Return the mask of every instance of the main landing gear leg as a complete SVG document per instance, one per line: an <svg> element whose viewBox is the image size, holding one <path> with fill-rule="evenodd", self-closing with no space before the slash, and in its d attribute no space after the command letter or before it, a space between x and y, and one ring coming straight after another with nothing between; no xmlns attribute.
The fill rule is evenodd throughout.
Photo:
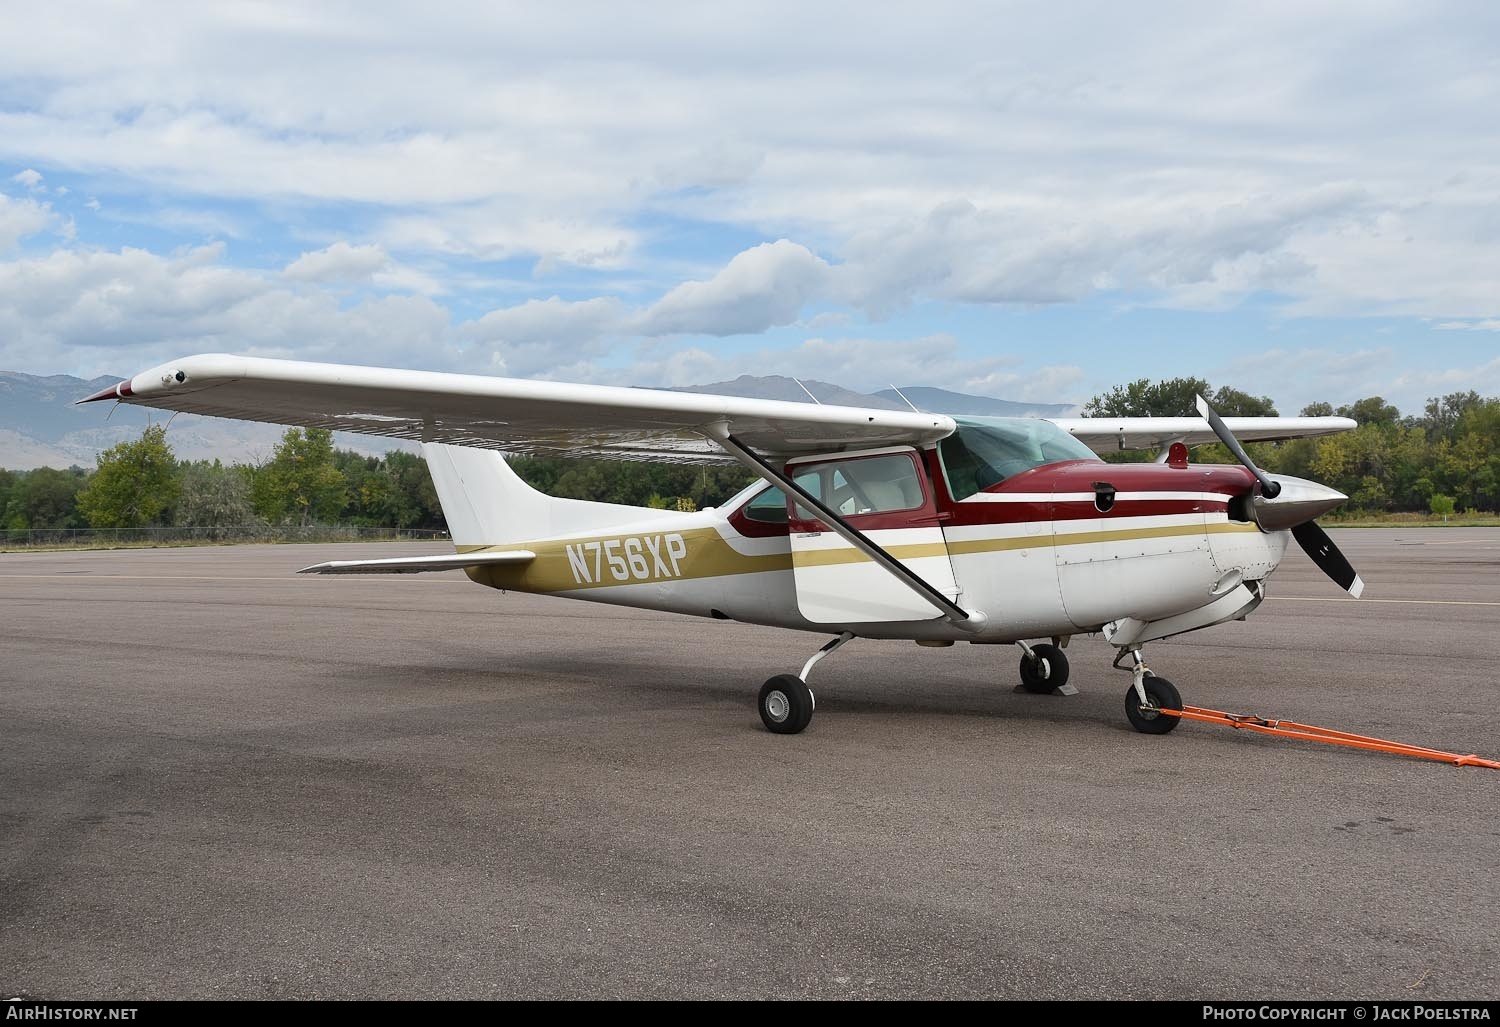
<svg viewBox="0 0 1500 1027"><path fill-rule="evenodd" d="M1178 691L1169 680L1153 675L1146 665L1138 645L1122 648L1115 662L1116 667L1128 651L1133 662L1132 683L1125 696L1126 717L1137 731L1150 734L1166 734L1176 727L1182 718L1161 712L1163 709L1182 710L1182 702Z"/></svg>
<svg viewBox="0 0 1500 1027"><path fill-rule="evenodd" d="M1020 663L1020 690L1038 694L1052 693L1062 695L1075 695L1079 690L1068 684L1069 664L1061 646L1055 643L1067 639L1059 638L1053 644L1043 643L1031 645L1023 640L1015 643L1023 653Z"/></svg>
<svg viewBox="0 0 1500 1027"><path fill-rule="evenodd" d="M854 638L852 633L844 632L826 644L805 663L799 676L787 674L778 675L765 682L759 693L758 706L761 718L767 729L773 733L788 734L799 733L807 727L815 709L815 697L806 682L815 664Z"/></svg>

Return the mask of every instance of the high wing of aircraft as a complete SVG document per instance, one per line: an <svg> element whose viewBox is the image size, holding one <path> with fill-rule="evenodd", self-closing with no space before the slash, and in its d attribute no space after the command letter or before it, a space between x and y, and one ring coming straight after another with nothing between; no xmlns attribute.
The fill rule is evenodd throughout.
<svg viewBox="0 0 1500 1027"><path fill-rule="evenodd" d="M412 573L460 569L487 587L811 631L833 636L794 674L777 674L761 686L757 706L768 730L791 735L808 727L816 703L807 681L817 662L856 637L912 640L922 645L1013 644L1020 648L1020 684L1029 691L1070 694L1066 648L1075 635L1100 636L1132 665L1125 714L1139 732L1162 735L1176 726L1182 703L1176 687L1147 668L1142 648L1150 641L1247 617L1258 606L1292 539L1334 582L1357 598L1364 584L1314 519L1347 498L1318 483L1260 471L1239 443L1321 436L1356 427L1347 417L1221 418L1200 399L1200 418L1057 419L970 417L211 354L170 361L79 402L118 402L205 415L387 436L421 442L456 550L453 555L331 562L302 569L307 573ZM759 479L719 509L682 513L550 497L527 486L509 467L501 452L677 462L741 463ZM1192 465L1187 447L1217 440L1231 448L1240 465ZM1162 450L1156 464L1109 464L1098 453L1145 448Z"/></svg>

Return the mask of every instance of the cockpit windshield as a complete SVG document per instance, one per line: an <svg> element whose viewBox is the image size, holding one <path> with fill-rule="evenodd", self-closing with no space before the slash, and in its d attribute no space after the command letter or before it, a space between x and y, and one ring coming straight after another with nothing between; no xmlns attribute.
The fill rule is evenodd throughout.
<svg viewBox="0 0 1500 1027"><path fill-rule="evenodd" d="M1037 418L956 417L957 431L939 443L938 451L952 498L961 500L1023 471L1049 463L1084 459L1099 460L1088 446L1049 421Z"/></svg>

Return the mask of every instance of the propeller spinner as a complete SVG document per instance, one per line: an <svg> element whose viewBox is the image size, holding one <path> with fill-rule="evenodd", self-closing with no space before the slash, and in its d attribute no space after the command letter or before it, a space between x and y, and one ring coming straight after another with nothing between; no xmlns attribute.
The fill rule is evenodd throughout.
<svg viewBox="0 0 1500 1027"><path fill-rule="evenodd" d="M1324 485L1291 476L1267 473L1256 466L1219 416L1200 395L1196 400L1197 408L1221 441L1255 477L1260 486L1259 493L1252 497L1251 514L1262 531L1289 530L1298 543L1317 566L1340 587L1356 598L1361 596L1364 586L1362 579L1314 518L1346 501L1347 496Z"/></svg>

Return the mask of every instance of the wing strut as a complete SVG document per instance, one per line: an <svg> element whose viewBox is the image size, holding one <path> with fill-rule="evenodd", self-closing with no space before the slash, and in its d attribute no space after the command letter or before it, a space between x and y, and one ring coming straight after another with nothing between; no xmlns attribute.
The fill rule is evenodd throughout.
<svg viewBox="0 0 1500 1027"><path fill-rule="evenodd" d="M955 626L968 631L979 631L985 619L982 613L967 611L952 601L893 557L888 552L846 521L842 516L800 486L790 477L770 464L729 432L726 424L718 422L704 428L702 432L763 479L797 498L802 504L815 511L839 535L940 611Z"/></svg>

